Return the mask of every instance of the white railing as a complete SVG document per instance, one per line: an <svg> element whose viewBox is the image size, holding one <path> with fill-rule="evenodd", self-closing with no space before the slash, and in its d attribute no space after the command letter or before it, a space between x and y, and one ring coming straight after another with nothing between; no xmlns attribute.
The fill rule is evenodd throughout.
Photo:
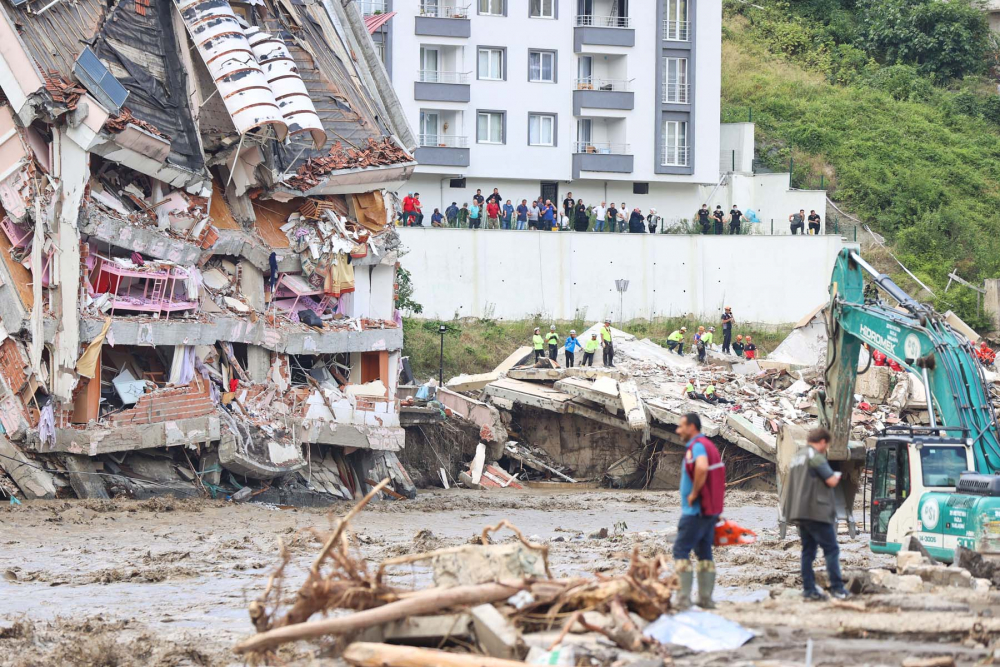
<svg viewBox="0 0 1000 667"><path fill-rule="evenodd" d="M576 153L595 154L607 154L626 155L630 154L630 146L625 143L587 142L579 142L575 142L574 150Z"/></svg>
<svg viewBox="0 0 1000 667"><path fill-rule="evenodd" d="M631 17L621 16L578 15L576 17L576 26L604 27L613 28L633 28Z"/></svg>
<svg viewBox="0 0 1000 667"><path fill-rule="evenodd" d="M469 5L462 6L452 5L442 5L432 2L422 2L419 7L419 16L427 17L465 19L469 19Z"/></svg>
<svg viewBox="0 0 1000 667"><path fill-rule="evenodd" d="M663 20L663 40L670 41L690 41L690 22L686 21L670 20Z"/></svg>
<svg viewBox="0 0 1000 667"><path fill-rule="evenodd" d="M663 88L662 103L686 104L690 104L689 93L690 85L669 81L664 83Z"/></svg>
<svg viewBox="0 0 1000 667"><path fill-rule="evenodd" d="M685 146L679 146L669 145L664 143L661 157L661 166L688 166L689 152L689 148Z"/></svg>
<svg viewBox="0 0 1000 667"><path fill-rule="evenodd" d="M420 70L418 74L419 76L419 82L434 83L461 84L468 84L470 79L470 72L459 72L432 70Z"/></svg>
<svg viewBox="0 0 1000 667"><path fill-rule="evenodd" d="M367 16L386 13L387 8L386 0L355 0L363 16Z"/></svg>
<svg viewBox="0 0 1000 667"><path fill-rule="evenodd" d="M426 147L468 148L468 137L464 136L440 134L430 135L422 134L418 136L419 147Z"/></svg>
<svg viewBox="0 0 1000 667"><path fill-rule="evenodd" d="M596 77L588 77L573 80L576 90L622 91L630 91L632 80L618 79L607 79Z"/></svg>

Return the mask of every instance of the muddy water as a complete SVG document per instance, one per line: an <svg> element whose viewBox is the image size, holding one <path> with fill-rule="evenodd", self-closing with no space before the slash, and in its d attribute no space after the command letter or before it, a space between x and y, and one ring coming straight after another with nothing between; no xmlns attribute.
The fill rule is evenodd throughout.
<svg viewBox="0 0 1000 667"><path fill-rule="evenodd" d="M294 554L287 582L296 588L318 545L305 528L329 528L329 518L323 511L196 501L157 500L141 502L54 501L0 509L0 665L87 664L99 664L206 665L241 664L230 654L231 645L251 632L246 604L260 593L275 562L280 539ZM422 492L416 501L377 504L362 513L353 524L362 553L372 560L467 542L485 527L507 518L527 535L550 544L552 568L557 576L623 570L634 544L647 554L670 549L679 512L678 494L598 491L551 493L508 491L485 493L456 490ZM762 631L748 655L801 659L807 637L815 637L818 651L832 654L837 628L817 621L814 628L781 622L782 608L806 619L826 605L804 606L782 590L798 586L799 551L796 540L778 540L774 495L763 493L737 493L729 496L727 517L758 532L758 544L718 550L720 611ZM885 560L869 553L863 542L843 539L844 569L861 569L885 565ZM864 637L849 659L838 649L836 664L861 663L890 649ZM408 566L392 574L398 584L427 585L430 577L425 568ZM304 645L285 654L293 662L306 663L314 648ZM919 628L910 640L926 641L932 655L939 645ZM970 660L982 653L961 647L962 638L952 632L950 648L970 651ZM613 534L604 540L587 537L604 527ZM678 661L703 663L704 657L677 655ZM978 614L959 600L956 613ZM344 513L350 506L342 503L334 511Z"/></svg>

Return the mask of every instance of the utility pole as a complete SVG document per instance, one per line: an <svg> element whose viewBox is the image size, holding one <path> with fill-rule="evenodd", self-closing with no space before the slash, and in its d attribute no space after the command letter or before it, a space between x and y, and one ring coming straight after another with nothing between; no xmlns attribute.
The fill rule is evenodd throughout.
<svg viewBox="0 0 1000 667"><path fill-rule="evenodd" d="M443 324L439 326L440 344L439 367L439 388L443 386L443 358L444 336L447 331L447 327Z"/></svg>

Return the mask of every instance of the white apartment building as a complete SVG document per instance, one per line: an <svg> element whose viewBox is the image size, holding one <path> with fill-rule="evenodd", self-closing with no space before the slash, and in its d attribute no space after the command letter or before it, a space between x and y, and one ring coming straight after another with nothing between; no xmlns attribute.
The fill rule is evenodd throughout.
<svg viewBox="0 0 1000 667"><path fill-rule="evenodd" d="M497 186L505 199L545 197L560 203L568 191L587 202L606 201L657 209L665 218L688 218L720 180L721 5L717 0L365 0L358 3L365 15L396 12L373 33L407 118L420 140L416 153L419 164L406 190L420 192L425 215L454 201L461 207L479 187L487 195Z"/></svg>

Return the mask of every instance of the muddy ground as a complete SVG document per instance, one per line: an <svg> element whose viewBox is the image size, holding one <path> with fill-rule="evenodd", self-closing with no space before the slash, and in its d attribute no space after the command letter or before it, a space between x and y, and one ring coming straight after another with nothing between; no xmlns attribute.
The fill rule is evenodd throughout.
<svg viewBox="0 0 1000 667"><path fill-rule="evenodd" d="M289 546L294 557L288 583L295 589L319 545L305 529L331 525L325 510L160 499L149 501L52 501L0 508L0 665L242 665L229 649L252 630L247 613L248 602L260 593L276 560L279 539ZM758 636L736 654L674 652L675 664L708 665L763 664L804 664L807 640L812 639L814 665L873 664L900 665L907 656L955 655L959 665L983 664L1000 629L1000 596L953 589L924 594L863 596L850 605L804 604L798 597L799 542L793 536L779 540L773 494L734 492L727 499L727 517L758 532L758 544L718 549L720 613L758 631ZM555 575L623 571L633 544L647 553L670 549L679 512L677 492L544 492L422 491L415 501L376 503L353 523L363 555L373 560L467 542L485 526L508 518L528 535L549 543ZM862 538L851 542L842 534L843 569L860 570L892 564L891 559L871 554ZM282 652L289 664L334 664L313 645L302 644ZM397 583L427 584L427 570L409 566L396 572ZM588 537L603 527L613 533L605 540ZM350 508L346 502L333 508L339 514Z"/></svg>

